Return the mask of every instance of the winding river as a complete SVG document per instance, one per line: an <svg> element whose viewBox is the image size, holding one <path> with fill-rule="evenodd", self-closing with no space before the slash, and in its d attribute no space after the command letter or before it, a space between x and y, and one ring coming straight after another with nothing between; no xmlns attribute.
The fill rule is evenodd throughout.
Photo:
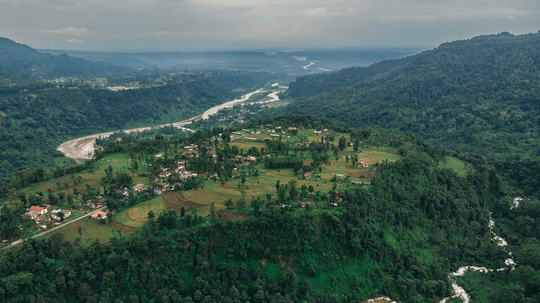
<svg viewBox="0 0 540 303"><path fill-rule="evenodd" d="M95 148L94 147L95 140L101 136L102 138L107 137L113 134L113 132L106 132L77 138L63 143L56 148L66 156L75 160L84 159L91 159L94 153ZM194 132L190 129L183 126L187 125L197 119L207 119L212 115L216 114L220 110L226 108L230 108L238 104L246 101L253 95L258 93L267 92L263 89L259 89L244 95L240 98L215 106L205 111L202 115L198 115L182 121L171 123L153 126L136 128L132 129L124 130L125 133L140 132L158 127L173 126L184 130ZM279 101L278 92L274 92L267 95L272 99L267 101L252 102L251 104L258 103L266 103Z"/></svg>

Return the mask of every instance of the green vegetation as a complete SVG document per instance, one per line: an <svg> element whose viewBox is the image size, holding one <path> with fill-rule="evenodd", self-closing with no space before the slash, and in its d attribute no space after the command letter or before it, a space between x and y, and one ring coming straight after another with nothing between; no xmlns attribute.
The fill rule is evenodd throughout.
<svg viewBox="0 0 540 303"><path fill-rule="evenodd" d="M62 153L56 150L59 144L75 137L113 130L175 122L192 117L211 107L240 96L248 89L256 88L281 76L258 72L215 71L198 74L180 74L169 78L168 84L156 87L117 91L111 91L101 88L93 88L85 83L72 83L54 84L46 82L28 82L12 86L10 82L0 86L0 146L0 185L9 174L26 169L35 169L41 166L47 173L59 163L55 159L60 158L64 159Z"/></svg>
<svg viewBox="0 0 540 303"><path fill-rule="evenodd" d="M510 35L484 36L442 44L437 48L405 59L375 64L371 67L346 69L338 72L304 76L291 83L287 95L298 100L277 111L279 113L297 113L318 115L345 122L353 128L366 124L372 127L395 128L405 131L409 130L421 135L430 142L440 142L450 149L484 154L523 154L537 156L540 149L539 116L540 62L538 58L540 46L540 33L514 37Z"/></svg>
<svg viewBox="0 0 540 303"><path fill-rule="evenodd" d="M16 74L37 79L47 79L62 78L62 83L64 78L73 77L82 78L116 76L134 73L136 72L129 68L109 65L99 62L92 62L77 58L71 57L65 54L57 55L44 54L37 51L26 45L20 44L6 38L0 37L0 47L2 54L0 68Z"/></svg>
<svg viewBox="0 0 540 303"><path fill-rule="evenodd" d="M440 167L442 168L446 168L454 170L458 175L462 176L466 176L467 173L472 170L472 165L460 159L455 157L451 157L447 156L444 160L440 162Z"/></svg>
<svg viewBox="0 0 540 303"><path fill-rule="evenodd" d="M292 169L266 169L263 164L242 167L238 173L260 171L259 175L229 180L223 185L211 180L204 182L203 188L171 192L118 212L113 220L126 226L144 223L138 236L118 237L124 234L121 227L89 219L80 224L82 237L73 234L74 226L47 239L35 239L5 251L0 259L0 283L3 299L12 302L28 300L28 283L33 285L32 296L50 297L50 288L55 289L55 301L120 300L124 302L139 300L201 301L206 297L218 301L252 298L263 300L329 300L338 295L343 301L364 300L383 293L406 302L428 302L448 295L450 290L447 272L463 263L478 262L490 265L486 252L497 251L496 245L489 239L487 206L496 193L484 187L486 175L475 171L465 178L448 169L438 170L438 162L442 159L436 149L424 144L418 137L390 131L376 131L365 135L353 129L348 135L330 132L323 137L345 138L346 142L360 140L369 144L376 138L380 150L361 151L381 156L383 151L399 153L400 148L388 145L408 146L405 158L394 154L398 161L379 164L369 186L347 186L337 190L338 182L295 179ZM230 218L235 212L225 212L227 206L220 201L209 201L215 197L240 197L239 191L253 190L254 199L246 195L249 218L231 221L218 219L218 214ZM159 137L151 141L105 143L103 153L130 146L136 155L151 142L158 148L175 144ZM283 207L279 205L303 201L301 188L303 184L318 186L324 193L314 207ZM322 157L322 146L332 156L333 149L327 149L320 136L304 147L291 147L289 152ZM235 157L233 142L220 144L218 160L220 166ZM110 158L123 159L117 154L111 154L94 165L106 166L101 180L106 180L110 172L127 166L117 161L115 167L107 168ZM191 170L214 169L201 161L206 153L199 144L198 156L187 163ZM269 154L278 158L286 152L279 140L264 141ZM330 159L331 164L320 168L326 171L355 171L342 159L337 161ZM167 158L182 150L171 149L169 155L146 160L153 164L147 173L153 174L154 167L167 167ZM271 192L265 183L284 177L277 191L277 198L271 197L268 202L259 197ZM431 192L440 187L450 188L444 199ZM338 156L354 154L354 144L338 152ZM14 262L14 257L28 259L30 251L36 260L28 263ZM465 193L476 203L471 204L458 198ZM117 199L107 185L104 189L109 199ZM204 213L208 224L192 218L202 218L193 212ZM107 203L113 210L120 201ZM198 134L193 134L181 140L193 140ZM339 207L328 208L329 204L339 202ZM38 276L45 282L34 283ZM241 198L232 205L240 206ZM227 176L225 170L218 175Z"/></svg>
<svg viewBox="0 0 540 303"><path fill-rule="evenodd" d="M92 209L88 202L107 207L107 219L84 219L41 238L29 240L0 252L0 300L8 302L284 302L360 302L382 294L403 302L436 302L451 295L453 279L467 290L473 302L540 302L540 162L536 157L538 147L538 105L540 33L515 37L506 33L450 43L413 57L338 72L300 77L286 94L296 100L283 109L266 109L260 105L247 105L222 111L207 121L194 122L195 133L181 133L172 128L135 135L118 134L96 141L102 147L89 162L51 171L39 167L9 175L4 172L45 161L47 154L30 130L36 128L47 142L88 131L176 119L179 113L192 114L244 91L236 80L262 84L269 75L222 72L160 76L145 80L132 77L100 79L103 83L127 83L149 88L115 93L70 83L61 87L32 82L8 71L1 70L0 130L8 130L1 143L0 166L7 177L0 186L0 237L11 242L36 233L36 224L23 216L29 206L50 204L52 208L77 209L72 218ZM485 273L471 271L450 280L447 274L467 264L496 270ZM62 115L47 102L55 97L67 108L69 115ZM318 113L342 122L304 115L274 115L281 112ZM503 249L492 238L494 233L509 241ZM15 78L27 84L17 88L8 85ZM504 265L510 251L517 265ZM76 111L66 103L70 97L78 107ZM142 113L126 110L138 104ZM119 105L119 111L109 105L110 99ZM30 113L23 117L18 106ZM86 123L83 114L94 120ZM463 302L458 297L447 302Z"/></svg>
<svg viewBox="0 0 540 303"><path fill-rule="evenodd" d="M497 246L489 239L488 206L499 197L500 180L492 177L493 167L478 165L463 177L442 165L462 168L464 161L445 157L445 149L427 144L414 134L390 130L352 129L340 128L338 132L313 117L288 116L262 121L260 127L252 124L241 128L215 129L168 138L163 136L135 141L128 138L119 142L106 142L88 166L95 174L80 173L91 183L84 199L96 192L105 195L108 209L117 213L105 221L86 219L62 230L47 240L32 240L8 250L0 260L0 265L7 270L0 278L5 299L16 302L27 298L17 293L27 288L16 280L22 273L37 274L33 269L19 266L11 270L13 252L36 250L55 262L64 277L76 268L69 281L55 285L57 300L71 300L75 291L77 300L101 300L102 296L123 301L171 298L199 300L207 296L217 301L235 298L264 296L268 300L284 297L293 300L330 300L335 296L343 297L340 301L363 300L382 294L408 302L430 302L448 295L451 288L446 273L463 264L498 265L502 263ZM299 166L273 168L265 167L265 154L275 159L300 158ZM179 164L207 177L181 178L174 174L159 176L164 172L176 170ZM141 183L150 188L150 193L130 193L122 195L123 182ZM256 141L230 140L231 133L249 133L261 131ZM226 138L216 145L215 161L209 141L220 133ZM92 260L94 267L85 269L86 250L97 251ZM267 129L287 129L280 139L269 135ZM132 172L133 163L144 163L146 171ZM327 131L318 134L305 126L314 124ZM196 153L181 148L191 144L199 145ZM364 161L371 165L368 169L351 164ZM152 198L152 189L162 189L162 195ZM369 180L371 185L354 184L354 180ZM35 288L33 294L45 296L44 289ZM248 156L257 157L257 163L247 163ZM305 171L312 171L312 179L304 179ZM128 282L123 277L128 273L133 278ZM229 274L237 272L236 278L227 278ZM43 251L36 247L55 247ZM442 197L439 188L447 188ZM234 287L240 294L228 291ZM166 191L165 183L174 190ZM18 290L10 287L15 282ZM53 180L41 185L49 186Z"/></svg>

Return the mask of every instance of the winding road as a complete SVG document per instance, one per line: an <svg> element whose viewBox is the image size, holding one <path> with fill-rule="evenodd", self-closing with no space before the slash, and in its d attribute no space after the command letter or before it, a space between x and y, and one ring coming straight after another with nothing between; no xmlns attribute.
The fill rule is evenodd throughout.
<svg viewBox="0 0 540 303"><path fill-rule="evenodd" d="M57 149L67 157L75 160L86 159L91 159L94 153L95 148L94 147L95 140L101 136L103 138L108 137L114 133L112 132L106 132L78 138L62 143ZM247 101L254 94L265 92L262 88L244 95L240 98L215 106L205 111L202 115L198 115L182 121L154 126L144 127L124 130L125 133L140 132L158 127L158 128L172 125L173 126L188 131L195 132L192 130L183 126L187 125L197 119L207 119L212 115L216 114L220 110L226 108L230 108L240 103ZM255 102L250 104L259 103L265 103L279 101L278 92L274 92L267 95L273 99L267 101Z"/></svg>

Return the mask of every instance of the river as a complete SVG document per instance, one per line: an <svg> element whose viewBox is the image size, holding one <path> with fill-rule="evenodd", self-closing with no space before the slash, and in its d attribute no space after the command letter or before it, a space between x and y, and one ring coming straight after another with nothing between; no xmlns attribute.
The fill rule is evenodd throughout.
<svg viewBox="0 0 540 303"><path fill-rule="evenodd" d="M94 153L95 148L94 147L95 140L101 136L103 138L108 137L114 133L112 132L104 132L106 133L101 133L78 138L62 143L57 149L67 157L77 160L82 159L91 159ZM212 115L216 114L219 110L232 107L237 104L247 101L252 95L259 93L266 92L262 89L257 90L244 95L240 98L215 106L207 110L202 114L190 118L182 121L160 125L136 128L133 129L123 130L125 133L140 132L158 127L163 127L173 125L173 126L184 130L194 132L190 129L183 126L187 125L197 119L207 119ZM267 95L273 99L267 101L259 102L252 102L255 103L265 103L279 101L278 92L274 92Z"/></svg>

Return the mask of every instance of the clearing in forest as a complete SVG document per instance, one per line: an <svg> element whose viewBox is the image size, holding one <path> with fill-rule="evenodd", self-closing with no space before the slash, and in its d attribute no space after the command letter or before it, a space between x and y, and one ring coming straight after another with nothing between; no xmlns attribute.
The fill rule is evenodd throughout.
<svg viewBox="0 0 540 303"><path fill-rule="evenodd" d="M191 206L196 207L198 210L207 206L202 204L194 202L190 200L185 198L181 192L169 192L163 195L164 206L167 211L173 209L171 210L176 210L177 213L180 213L182 207L186 210Z"/></svg>
<svg viewBox="0 0 540 303"><path fill-rule="evenodd" d="M165 209L163 202L162 196L157 197L148 201L140 203L135 206L120 212L115 216L115 220L124 225L130 227L142 227L144 223L148 222L148 212L153 211L156 217Z"/></svg>

